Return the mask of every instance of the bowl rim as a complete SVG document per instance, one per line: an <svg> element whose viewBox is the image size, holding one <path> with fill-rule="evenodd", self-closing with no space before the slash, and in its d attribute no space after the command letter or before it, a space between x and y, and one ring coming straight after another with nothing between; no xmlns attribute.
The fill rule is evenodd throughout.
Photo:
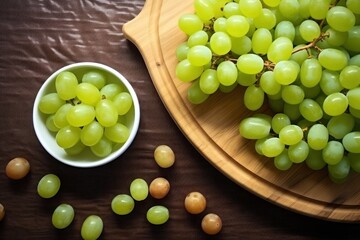
<svg viewBox="0 0 360 240"><path fill-rule="evenodd" d="M59 161L67 165L75 167L84 168L89 168L104 165L116 159L126 151L130 146L134 140L137 134L139 128L140 122L140 107L139 100L135 91L133 87L130 83L120 72L109 66L101 63L95 62L90 62L82 62L72 63L62 67L57 70L48 77L42 84L36 95L33 105L33 111L32 115L33 121L33 125L37 138L41 144L44 149L54 158ZM118 149L107 156L103 158L99 158L99 160L86 162L82 161L77 162L72 160L65 159L56 155L52 148L47 144L46 140L41 136L43 133L43 129L39 125L40 120L41 122L40 116L41 114L37 107L39 103L41 98L45 93L46 89L59 73L65 71L73 69L81 68L86 67L102 70L108 72L116 77L125 87L132 97L134 110L134 117L129 137L125 143Z"/></svg>

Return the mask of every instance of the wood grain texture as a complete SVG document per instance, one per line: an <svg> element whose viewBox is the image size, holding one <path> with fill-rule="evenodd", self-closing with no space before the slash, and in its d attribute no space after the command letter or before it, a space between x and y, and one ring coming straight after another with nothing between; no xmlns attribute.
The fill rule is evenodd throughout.
<svg viewBox="0 0 360 240"><path fill-rule="evenodd" d="M271 160L260 157L254 152L254 143L239 137L238 126L241 119L252 114L244 108L242 100L243 89L239 88L228 94L218 93L213 95L203 104L194 106L187 101L186 97L188 85L177 79L175 75L175 68L177 61L175 55L175 48L186 40L186 36L177 28L177 22L180 15L193 12L192 0L147 0L143 9L139 15L124 25L123 30L125 37L134 43L142 54L154 84L165 106L172 117L184 134L199 152L219 170L235 182L255 194L277 205L302 214L330 221L349 222L360 222L360 177L353 173L346 183L338 184L332 183L328 178L326 170L316 171L309 170L304 164L300 164L285 172L281 172L275 169ZM261 111L269 111L265 106Z"/></svg>

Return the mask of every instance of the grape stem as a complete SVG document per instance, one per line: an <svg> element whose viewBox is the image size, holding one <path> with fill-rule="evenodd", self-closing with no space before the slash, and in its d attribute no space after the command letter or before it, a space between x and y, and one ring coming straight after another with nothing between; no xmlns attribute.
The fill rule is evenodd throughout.
<svg viewBox="0 0 360 240"><path fill-rule="evenodd" d="M300 51L305 50L307 51L310 56L311 54L309 50L312 48L313 48L319 52L320 52L323 50L316 45L319 41L323 41L325 38L329 37L329 34L327 33L321 33L319 37L316 38L311 42L304 46L293 50L292 53L293 54Z"/></svg>

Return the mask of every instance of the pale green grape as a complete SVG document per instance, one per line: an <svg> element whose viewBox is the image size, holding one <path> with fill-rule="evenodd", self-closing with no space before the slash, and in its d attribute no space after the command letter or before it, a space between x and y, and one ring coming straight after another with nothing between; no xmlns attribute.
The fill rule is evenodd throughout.
<svg viewBox="0 0 360 240"><path fill-rule="evenodd" d="M313 0L298 0L300 7L299 9L300 15L302 18L307 19L310 17L310 2Z"/></svg>
<svg viewBox="0 0 360 240"><path fill-rule="evenodd" d="M194 0L194 6L196 14L197 15L199 16L201 20L206 21L207 21L215 17L215 14L213 6L210 1L206 0Z"/></svg>
<svg viewBox="0 0 360 240"><path fill-rule="evenodd" d="M231 2L233 1L226 3L224 7L223 8L223 13L225 18L229 18L230 16L237 15L242 15L242 12L241 12L239 4L236 2Z"/></svg>
<svg viewBox="0 0 360 240"><path fill-rule="evenodd" d="M102 96L105 96L105 98L111 100L118 94L124 91L123 87L119 84L113 83L108 83L102 88L101 88L100 92Z"/></svg>
<svg viewBox="0 0 360 240"><path fill-rule="evenodd" d="M201 31L198 31L189 36L189 39L188 37L186 46L188 46L190 48L199 45L206 45L208 41L209 37L209 35L203 30L199 30Z"/></svg>
<svg viewBox="0 0 360 240"><path fill-rule="evenodd" d="M272 118L271 123L271 127L274 132L278 134L280 134L279 133L283 127L287 126L291 124L291 120L290 119L286 114L282 113L276 113Z"/></svg>
<svg viewBox="0 0 360 240"><path fill-rule="evenodd" d="M133 180L130 185L130 193L133 199L137 201L142 201L146 199L149 193L149 188L147 183L144 179L140 178L137 178Z"/></svg>
<svg viewBox="0 0 360 240"><path fill-rule="evenodd" d="M103 221L100 216L96 215L88 215L82 224L81 229L81 237L85 240L95 240L99 238L103 231L103 227L104 227Z"/></svg>
<svg viewBox="0 0 360 240"><path fill-rule="evenodd" d="M168 220L170 216L169 211L166 207L159 205L158 205L151 207L147 212L146 217L148 221L152 224L156 225L160 225L166 223Z"/></svg>
<svg viewBox="0 0 360 240"><path fill-rule="evenodd" d="M328 27L325 32L325 33L329 35L324 41L328 43L331 47L339 47L343 45L347 41L348 37L348 33L346 32L341 32L337 31L330 27Z"/></svg>
<svg viewBox="0 0 360 240"><path fill-rule="evenodd" d="M338 31L343 32L349 31L352 27L354 27L356 19L355 20L355 15L348 8L341 6L334 6L327 11L326 18L327 24L334 29Z"/></svg>
<svg viewBox="0 0 360 240"><path fill-rule="evenodd" d="M79 100L83 103L87 104L88 105L95 106L98 101L100 101L101 97L101 95L99 89L94 85L90 83L83 82L83 83L78 84L76 91L76 95Z"/></svg>
<svg viewBox="0 0 360 240"><path fill-rule="evenodd" d="M337 116L342 114L347 110L348 106L348 100L346 96L342 93L338 92L339 93L333 93L327 96L324 101L323 104L323 109L326 114L330 116Z"/></svg>
<svg viewBox="0 0 360 240"><path fill-rule="evenodd" d="M220 63L217 68L217 76L218 80L222 85L229 86L233 84L237 81L238 74L238 70L236 66L232 61L228 60L227 60Z"/></svg>
<svg viewBox="0 0 360 240"><path fill-rule="evenodd" d="M179 27L185 34L190 35L198 31L203 29L203 22L200 18L200 17L195 14L190 14L184 14L181 16L180 17L178 21L178 25Z"/></svg>
<svg viewBox="0 0 360 240"><path fill-rule="evenodd" d="M120 194L118 195L117 195L112 199L111 206L112 211L118 215L126 215L132 212L135 206L135 204L134 200L130 195L126 194Z"/></svg>
<svg viewBox="0 0 360 240"><path fill-rule="evenodd" d="M75 145L69 148L64 149L65 152L69 155L74 156L79 154L87 147L80 141L78 141Z"/></svg>
<svg viewBox="0 0 360 240"><path fill-rule="evenodd" d="M223 17L219 17L221 18L217 18L214 22L213 27L215 32L226 32L226 27L227 19Z"/></svg>
<svg viewBox="0 0 360 240"><path fill-rule="evenodd" d="M309 145L310 148L316 150L321 150L326 147L327 144L329 139L329 133L327 128L325 125L318 123L310 127L307 134L307 141Z"/></svg>
<svg viewBox="0 0 360 240"><path fill-rule="evenodd" d="M199 104L204 102L205 101L206 101L209 96L210 95L205 93L201 90L200 85L200 80L197 80L192 83L192 84L188 89L187 95L187 99L193 104Z"/></svg>
<svg viewBox="0 0 360 240"><path fill-rule="evenodd" d="M344 147L348 152L355 153L360 153L360 131L354 131L345 135L343 139L342 138L342 143Z"/></svg>
<svg viewBox="0 0 360 240"><path fill-rule="evenodd" d="M54 114L61 106L65 104L65 101L59 97L60 96L56 93L50 93L41 97L40 101L39 102L39 107L38 107L41 112L47 114Z"/></svg>
<svg viewBox="0 0 360 240"><path fill-rule="evenodd" d="M281 94L283 101L289 104L299 104L304 100L305 94L303 90L300 86L293 84L289 85L287 85L282 88Z"/></svg>
<svg viewBox="0 0 360 240"><path fill-rule="evenodd" d="M269 95L274 95L280 92L281 88L281 84L280 84L275 80L273 71L265 71L261 76L259 82L260 86L265 93Z"/></svg>
<svg viewBox="0 0 360 240"><path fill-rule="evenodd" d="M267 29L263 28L259 28L253 33L252 40L252 49L254 53L259 54L266 54L270 45L271 45L272 41L273 41L271 32Z"/></svg>
<svg viewBox="0 0 360 240"><path fill-rule="evenodd" d="M243 15L249 18L255 18L259 16L262 12L262 4L260 0L240 0L239 3L240 9Z"/></svg>
<svg viewBox="0 0 360 240"><path fill-rule="evenodd" d="M104 129L99 122L95 121L94 121L89 124L85 126L81 129L80 138L81 142L85 145L88 146L92 146L99 142L102 137L103 137Z"/></svg>
<svg viewBox="0 0 360 240"><path fill-rule="evenodd" d="M184 42L180 44L176 49L176 57L179 62L187 58L187 54L190 48L187 43L188 42Z"/></svg>
<svg viewBox="0 0 360 240"><path fill-rule="evenodd" d="M255 27L258 29L260 28L264 28L269 30L274 28L276 25L276 17L274 13L270 9L264 8L263 7L261 14L255 18L253 22Z"/></svg>
<svg viewBox="0 0 360 240"><path fill-rule="evenodd" d="M354 14L360 14L360 1L356 0L347 0L346 3L346 7L351 10Z"/></svg>
<svg viewBox="0 0 360 240"><path fill-rule="evenodd" d="M115 125L108 127L106 127L104 131L104 135L110 140L113 142L118 143L122 143L126 142L129 137L130 133L130 131L128 127L123 124L119 123L116 123Z"/></svg>
<svg viewBox="0 0 360 240"><path fill-rule="evenodd" d="M252 86L247 87L244 94L244 104L247 109L254 111L260 109L264 102L264 91L259 87L255 85L250 85Z"/></svg>
<svg viewBox="0 0 360 240"><path fill-rule="evenodd" d="M293 41L295 37L295 27L292 22L285 20L278 23L275 28L274 37L276 39L280 37L285 37Z"/></svg>
<svg viewBox="0 0 360 240"><path fill-rule="evenodd" d="M315 150L310 148L309 151L308 155L305 161L306 165L311 169L314 170L320 170L324 168L327 164L327 163L323 161L322 156L322 151L320 150Z"/></svg>
<svg viewBox="0 0 360 240"><path fill-rule="evenodd" d="M109 155L112 151L112 145L113 145L111 141L104 136L94 145L90 146L90 149L93 154L99 157L105 157Z"/></svg>
<svg viewBox="0 0 360 240"><path fill-rule="evenodd" d="M271 135L268 136L260 139L256 139L255 144L255 151L260 155L264 155L262 151L262 146L264 142L268 139L272 137Z"/></svg>
<svg viewBox="0 0 360 240"><path fill-rule="evenodd" d="M264 62L262 58L259 56L255 54L250 53L248 54L244 54L239 57L236 64L238 69L242 72L248 74L256 74L261 72L264 66Z"/></svg>
<svg viewBox="0 0 360 240"><path fill-rule="evenodd" d="M301 84L300 85L300 86L303 90L305 94L305 98L311 98L313 99L319 96L321 92L321 89L319 85L317 85L313 87L306 87Z"/></svg>
<svg viewBox="0 0 360 240"><path fill-rule="evenodd" d="M360 39L360 26L358 25L356 25L347 32L348 33L348 37L347 40L343 46L348 50L354 52L359 53L360 51L360 43L359 45Z"/></svg>
<svg viewBox="0 0 360 240"><path fill-rule="evenodd" d="M131 95L127 92L121 92L113 98L113 102L117 109L117 111L119 115L123 115L127 114L133 105L133 101Z"/></svg>
<svg viewBox="0 0 360 240"><path fill-rule="evenodd" d="M360 66L350 65L342 69L340 73L339 79L341 86L342 86L347 89L352 89L357 87L360 86Z"/></svg>
<svg viewBox="0 0 360 240"><path fill-rule="evenodd" d="M326 15L330 6L330 1L328 0L311 0L309 3L309 9L310 15L313 19L320 20L325 19L326 17Z"/></svg>
<svg viewBox="0 0 360 240"><path fill-rule="evenodd" d="M201 45L197 45L195 46L190 48L187 55L187 58L191 65L201 67L199 66L203 66L207 64L211 61L212 57L212 53L210 49L208 47Z"/></svg>
<svg viewBox="0 0 360 240"><path fill-rule="evenodd" d="M54 114L49 116L46 119L45 124L47 129L52 132L56 132L59 131L60 127L59 129L54 123L54 117L55 115Z"/></svg>
<svg viewBox="0 0 360 240"><path fill-rule="evenodd" d="M300 66L295 62L291 60L282 60L276 64L273 71L274 73L274 77L277 82L282 85L288 85L294 82L297 78L299 74L300 70Z"/></svg>
<svg viewBox="0 0 360 240"><path fill-rule="evenodd" d="M343 88L340 82L339 75L339 73L334 71L324 70L323 71L320 82L319 83L321 90L327 95L329 95L333 93L339 92L344 89Z"/></svg>
<svg viewBox="0 0 360 240"><path fill-rule="evenodd" d="M72 72L66 71L62 71L64 72L59 73L55 81L55 87L58 94L60 98L64 100L68 100L72 99L76 97L76 89L78 84L78 80L76 76Z"/></svg>
<svg viewBox="0 0 360 240"><path fill-rule="evenodd" d="M298 120L301 116L300 109L299 110L299 105L290 104L283 102L283 111L290 119L292 121Z"/></svg>
<svg viewBox="0 0 360 240"><path fill-rule="evenodd" d="M245 36L248 32L250 27L249 24L248 20L243 16L241 15L233 15L228 18L226 24L226 31L230 36L235 37L240 37Z"/></svg>
<svg viewBox="0 0 360 240"><path fill-rule="evenodd" d="M319 120L323 117L323 111L321 107L316 101L312 99L306 98L299 106L299 110L302 116L309 121L314 122L318 121Z"/></svg>
<svg viewBox="0 0 360 240"><path fill-rule="evenodd" d="M299 27L299 32L301 36L304 40L308 42L312 42L312 41L320 36L321 30L319 24L313 20L309 19L302 22Z"/></svg>
<svg viewBox="0 0 360 240"><path fill-rule="evenodd" d="M118 120L118 114L116 106L113 102L107 99L103 99L99 101L95 107L95 115L97 120L102 126L107 127L108 127L112 126L116 124Z"/></svg>
<svg viewBox="0 0 360 240"><path fill-rule="evenodd" d="M300 27L299 25L295 25L295 36L293 42L295 46L305 44L307 43L306 40L304 40L301 36L300 31ZM318 45L322 43L323 42L318 42ZM326 48L325 46L324 48Z"/></svg>
<svg viewBox="0 0 360 240"><path fill-rule="evenodd" d="M81 127L86 125L92 122L95 118L95 111L94 107L83 103L74 106L68 110L66 117L67 122L72 126L77 127Z"/></svg>
<svg viewBox="0 0 360 240"><path fill-rule="evenodd" d="M350 106L349 107L349 113L351 113L351 115L359 119L360 119L360 109L356 109Z"/></svg>
<svg viewBox="0 0 360 240"><path fill-rule="evenodd" d="M62 128L70 124L68 122L67 119L67 114L69 111L73 106L73 105L69 103L65 103L67 104L62 105L55 114L54 117L54 125L59 128Z"/></svg>
<svg viewBox="0 0 360 240"><path fill-rule="evenodd" d="M177 78L185 82L189 82L194 80L198 78L202 73L204 69L203 66L193 66L188 59L184 59L177 64L175 72Z"/></svg>
<svg viewBox="0 0 360 240"><path fill-rule="evenodd" d="M203 92L206 94L212 94L218 90L220 84L217 77L217 73L216 70L212 69L206 69L201 76L199 82L199 86L202 92Z"/></svg>
<svg viewBox="0 0 360 240"><path fill-rule="evenodd" d="M328 171L331 177L337 180L342 179L344 179L349 175L350 171L350 162L348 158L349 157L344 156L341 160L341 161L336 164L333 165L329 164L328 167Z"/></svg>
<svg viewBox="0 0 360 240"><path fill-rule="evenodd" d="M55 196L58 192L60 188L61 182L58 176L54 174L45 174L39 181L37 187L37 192L41 198L51 198Z"/></svg>
<svg viewBox="0 0 360 240"><path fill-rule="evenodd" d="M360 153L348 153L347 156L349 160L352 171L353 170L358 173L360 173Z"/></svg>
<svg viewBox="0 0 360 240"><path fill-rule="evenodd" d="M334 165L340 162L341 160L344 156L344 147L342 143L337 141L332 140L328 142L328 143L324 149L322 149L322 155L323 159L327 164Z"/></svg>
<svg viewBox="0 0 360 240"><path fill-rule="evenodd" d="M331 48L327 48L320 52L318 56L318 59L321 65L328 70L337 71L341 70L347 65L348 59L346 55L343 51L337 49Z"/></svg>
<svg viewBox="0 0 360 240"><path fill-rule="evenodd" d="M347 97L349 106L355 109L360 110L360 86L352 89L351 89L347 92L346 97Z"/></svg>
<svg viewBox="0 0 360 240"><path fill-rule="evenodd" d="M242 120L239 125L239 131L241 136L248 139L259 139L267 137L269 135L271 127L271 123L268 121L259 117L249 117Z"/></svg>
<svg viewBox="0 0 360 240"><path fill-rule="evenodd" d="M81 128L68 125L59 130L56 135L56 143L61 147L65 149L68 148L72 147L80 140L80 136Z"/></svg>
<svg viewBox="0 0 360 240"><path fill-rule="evenodd" d="M75 212L72 206L68 204L64 203L62 203L56 207L52 215L52 223L55 228L60 229L64 229L69 226L72 222L74 218Z"/></svg>
<svg viewBox="0 0 360 240"><path fill-rule="evenodd" d="M277 7L279 4L281 0L263 0L263 1L267 6L272 7Z"/></svg>
<svg viewBox="0 0 360 240"><path fill-rule="evenodd" d="M272 137L267 139L262 143L261 150L263 155L267 157L275 157L281 154L285 148L285 146L280 140L278 137Z"/></svg>
<svg viewBox="0 0 360 240"><path fill-rule="evenodd" d="M293 49L293 43L289 38L285 37L277 37L271 44L268 49L267 56L270 61L274 63L277 63L283 60L288 60L291 56Z"/></svg>
<svg viewBox="0 0 360 240"><path fill-rule="evenodd" d="M226 33L222 32L215 32L210 38L210 47L213 52L214 53L218 55L224 55L228 53L231 49L231 40L230 36Z"/></svg>
<svg viewBox="0 0 360 240"><path fill-rule="evenodd" d="M304 135L302 130L299 126L292 124L285 126L280 130L279 134L279 138L282 143L286 145L293 145L301 141Z"/></svg>
<svg viewBox="0 0 360 240"><path fill-rule="evenodd" d="M274 158L274 164L277 169L284 171L289 170L293 164L293 163L289 158L288 153L288 149L285 148L283 152L279 155Z"/></svg>
<svg viewBox="0 0 360 240"><path fill-rule="evenodd" d="M252 48L252 41L248 36L244 36L239 38L231 37L231 52L236 53L234 54L240 55L245 54L250 52Z"/></svg>
<svg viewBox="0 0 360 240"><path fill-rule="evenodd" d="M278 7L282 15L286 18L291 20L295 20L299 15L300 11L300 5L298 1L299 0L282 0L279 5Z"/></svg>
<svg viewBox="0 0 360 240"><path fill-rule="evenodd" d="M302 140L297 143L289 146L288 151L288 155L290 160L295 163L300 163L305 161L308 156L309 152L309 146L307 142L303 140Z"/></svg>
<svg viewBox="0 0 360 240"><path fill-rule="evenodd" d="M93 85L98 89L100 90L106 83L106 79L105 75L101 72L97 70L91 70L83 75L82 80L83 83L89 83Z"/></svg>
<svg viewBox="0 0 360 240"><path fill-rule="evenodd" d="M354 117L350 114L349 113L345 113L338 116L331 117L327 124L327 127L330 135L336 139L342 139L345 135L349 133L354 129L355 125L355 121Z"/></svg>
<svg viewBox="0 0 360 240"><path fill-rule="evenodd" d="M250 86L256 83L257 79L255 74L247 74L240 71L238 71L237 83L242 86Z"/></svg>
<svg viewBox="0 0 360 240"><path fill-rule="evenodd" d="M302 65L303 62L309 58L309 56L308 52L304 48L305 44L300 44L296 46L295 45L294 50L295 52L291 55L290 60L292 60L296 62L300 65ZM298 50L298 49L302 49L303 50Z"/></svg>

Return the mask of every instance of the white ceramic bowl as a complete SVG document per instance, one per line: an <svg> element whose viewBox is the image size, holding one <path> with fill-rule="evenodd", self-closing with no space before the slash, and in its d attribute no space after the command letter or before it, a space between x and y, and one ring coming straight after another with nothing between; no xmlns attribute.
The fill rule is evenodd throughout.
<svg viewBox="0 0 360 240"><path fill-rule="evenodd" d="M126 151L135 138L138 130L140 119L140 108L138 99L136 93L131 85L124 76L117 71L110 67L99 63L89 62L79 62L81 63L76 63L65 66L53 73L42 85L35 99L33 109L33 124L36 135L38 139L44 148L52 157L65 164L76 167L85 168L100 166L113 161ZM39 111L38 107L41 97L50 92L55 92L55 79L58 74L63 71L71 71L78 77L79 83L83 74L90 70L101 70L105 75L108 83L118 83L122 84L132 97L133 105L128 114L126 120L126 124L130 130L130 135L128 139L125 143L117 145L111 154L103 158L97 157L88 149L77 155L68 155L63 149L57 145L55 138L55 133L50 132L45 126L46 115Z"/></svg>

